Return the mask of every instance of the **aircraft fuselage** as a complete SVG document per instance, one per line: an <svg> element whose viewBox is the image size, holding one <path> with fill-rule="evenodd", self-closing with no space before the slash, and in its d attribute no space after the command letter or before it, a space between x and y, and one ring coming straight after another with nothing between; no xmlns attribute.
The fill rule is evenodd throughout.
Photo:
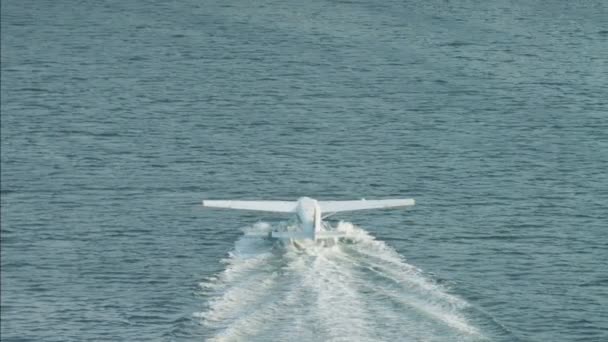
<svg viewBox="0 0 608 342"><path fill-rule="evenodd" d="M302 232L310 238L310 239L315 240L315 235L322 229L321 216L321 210L317 200L307 197L302 197L298 199L296 209L296 215L300 223L302 228Z"/></svg>

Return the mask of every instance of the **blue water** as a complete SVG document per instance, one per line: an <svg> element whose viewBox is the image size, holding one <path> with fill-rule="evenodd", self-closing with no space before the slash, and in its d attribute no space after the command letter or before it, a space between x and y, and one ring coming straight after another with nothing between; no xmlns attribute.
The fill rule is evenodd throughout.
<svg viewBox="0 0 608 342"><path fill-rule="evenodd" d="M4 0L1 4L1 332L2 341L272 341L608 341L608 7L605 1L316 1L58 1ZM415 198L418 206L406 211L374 211L333 216L331 223L349 237L335 246L293 246L265 241L254 234L287 224L288 217L201 209L201 199L295 199L304 195L320 199Z"/></svg>

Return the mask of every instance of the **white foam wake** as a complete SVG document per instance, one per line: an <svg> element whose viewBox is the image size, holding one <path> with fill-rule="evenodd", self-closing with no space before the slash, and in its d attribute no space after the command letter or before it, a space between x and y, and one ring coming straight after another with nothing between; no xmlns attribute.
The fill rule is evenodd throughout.
<svg viewBox="0 0 608 342"><path fill-rule="evenodd" d="M227 259L224 271L200 284L204 295L208 299L204 311L195 314L209 331L209 339L213 341L262 341L285 340L336 341L465 341L483 340L483 336L466 318L462 310L468 306L466 301L448 293L445 289L423 275L419 269L406 263L398 253L384 243L376 240L365 231L346 222L340 222L336 229L346 233L347 238L331 247L311 242L294 245L266 240L260 237L272 229L269 224L261 223L247 229Z"/></svg>

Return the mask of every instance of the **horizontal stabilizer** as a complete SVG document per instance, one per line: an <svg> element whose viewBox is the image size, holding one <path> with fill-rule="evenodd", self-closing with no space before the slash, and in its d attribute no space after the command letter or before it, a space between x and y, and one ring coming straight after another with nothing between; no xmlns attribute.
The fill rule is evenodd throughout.
<svg viewBox="0 0 608 342"><path fill-rule="evenodd" d="M310 239L312 235L301 232L282 232L274 231L270 234L272 238L285 239Z"/></svg>
<svg viewBox="0 0 608 342"><path fill-rule="evenodd" d="M347 233L343 232L333 231L320 231L315 234L316 239L327 239L334 238L345 237Z"/></svg>
<svg viewBox="0 0 608 342"><path fill-rule="evenodd" d="M291 213L295 212L296 202L290 201L252 201L230 200L203 200L202 206L207 207L247 210L257 211L276 212Z"/></svg>
<svg viewBox="0 0 608 342"><path fill-rule="evenodd" d="M343 201L318 201L319 205L323 213L335 213L340 212L373 209L396 208L413 206L416 202L412 199L388 199L386 200L365 200Z"/></svg>

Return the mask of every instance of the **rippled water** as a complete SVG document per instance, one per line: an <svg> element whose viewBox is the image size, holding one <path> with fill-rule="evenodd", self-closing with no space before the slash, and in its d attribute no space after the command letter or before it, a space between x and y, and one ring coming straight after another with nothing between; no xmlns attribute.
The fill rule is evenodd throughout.
<svg viewBox="0 0 608 342"><path fill-rule="evenodd" d="M308 1L177 1L5 1L1 2L1 226L1 334L5 341L166 340L270 340L539 341L608 340L608 105L608 10L604 1ZM201 198L292 199L305 195L321 199L414 197L418 205L411 210L355 213L338 216L332 224L348 233L348 239L333 246L293 246L270 242L247 234L285 224L287 217L200 209Z"/></svg>

